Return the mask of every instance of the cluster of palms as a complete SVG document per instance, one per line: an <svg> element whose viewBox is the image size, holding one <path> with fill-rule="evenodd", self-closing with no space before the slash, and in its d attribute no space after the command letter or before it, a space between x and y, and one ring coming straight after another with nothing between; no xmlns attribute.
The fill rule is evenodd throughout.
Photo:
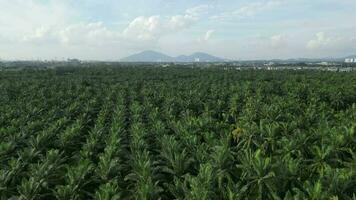
<svg viewBox="0 0 356 200"><path fill-rule="evenodd" d="M85 68L61 68L38 71L1 71L0 76L0 163L0 199L143 199L345 199L356 199L356 156L355 152L356 144L355 130L356 124L356 74L309 71L242 71L213 69L122 67L98 67Z"/></svg>

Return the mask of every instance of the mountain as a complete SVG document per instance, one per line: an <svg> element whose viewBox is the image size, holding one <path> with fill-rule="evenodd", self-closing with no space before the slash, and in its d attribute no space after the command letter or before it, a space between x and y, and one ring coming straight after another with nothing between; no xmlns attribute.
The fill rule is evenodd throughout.
<svg viewBox="0 0 356 200"><path fill-rule="evenodd" d="M176 62L223 62L227 60L220 58L204 53L200 52L198 52L188 56L184 55L179 56L175 58Z"/></svg>
<svg viewBox="0 0 356 200"><path fill-rule="evenodd" d="M172 57L161 53L153 51L149 50L151 51L144 51L140 53L129 56L120 60L123 62L223 62L227 60L220 58L204 53L200 52L195 53L191 55L181 55L176 57Z"/></svg>
<svg viewBox="0 0 356 200"><path fill-rule="evenodd" d="M157 52L149 50L150 51L144 51L137 54L132 55L125 58L121 59L122 62L172 62L173 60L173 58L164 54Z"/></svg>

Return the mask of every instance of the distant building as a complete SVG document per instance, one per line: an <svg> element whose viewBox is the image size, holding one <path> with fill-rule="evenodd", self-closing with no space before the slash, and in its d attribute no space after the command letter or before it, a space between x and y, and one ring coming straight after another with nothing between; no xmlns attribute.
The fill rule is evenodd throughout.
<svg viewBox="0 0 356 200"><path fill-rule="evenodd" d="M168 64L162 64L161 67L165 68L171 66Z"/></svg>
<svg viewBox="0 0 356 200"><path fill-rule="evenodd" d="M316 64L324 66L327 66L331 64L327 62L321 62Z"/></svg>
<svg viewBox="0 0 356 200"><path fill-rule="evenodd" d="M273 62L269 62L267 63L263 64L266 66L272 66L276 64Z"/></svg>
<svg viewBox="0 0 356 200"><path fill-rule="evenodd" d="M356 63L356 58L346 58L345 61L345 63Z"/></svg>
<svg viewBox="0 0 356 200"><path fill-rule="evenodd" d="M67 62L72 63L77 63L77 64L82 62L78 59L67 59Z"/></svg>
<svg viewBox="0 0 356 200"><path fill-rule="evenodd" d="M195 62L200 62L200 58L195 58Z"/></svg>

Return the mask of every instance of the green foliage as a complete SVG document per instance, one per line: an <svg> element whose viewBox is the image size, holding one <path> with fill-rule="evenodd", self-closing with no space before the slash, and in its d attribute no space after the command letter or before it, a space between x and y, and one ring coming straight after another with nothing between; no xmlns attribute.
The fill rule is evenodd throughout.
<svg viewBox="0 0 356 200"><path fill-rule="evenodd" d="M6 71L0 71L0 199L96 199L100 200L119 199L169 199L192 200L225 199L233 200L246 199L283 199L287 200L308 199L347 199L356 199L356 139L355 135L356 119L356 72L345 73L314 71L264 71L206 68L174 67L170 68L107 66L98 66L81 68L63 67L54 69Z"/></svg>

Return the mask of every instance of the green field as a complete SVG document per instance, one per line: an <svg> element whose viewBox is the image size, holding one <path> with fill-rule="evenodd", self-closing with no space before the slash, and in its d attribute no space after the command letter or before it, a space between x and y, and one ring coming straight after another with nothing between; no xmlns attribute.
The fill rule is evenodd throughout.
<svg viewBox="0 0 356 200"><path fill-rule="evenodd" d="M343 73L333 72L283 70L279 71L229 70L168 67L164 68L142 67L104 67L74 68L62 68L35 70L0 71L0 199L139 199L185 199L189 200L222 199L284 199L288 200L297 199L356 199L356 72Z"/></svg>

